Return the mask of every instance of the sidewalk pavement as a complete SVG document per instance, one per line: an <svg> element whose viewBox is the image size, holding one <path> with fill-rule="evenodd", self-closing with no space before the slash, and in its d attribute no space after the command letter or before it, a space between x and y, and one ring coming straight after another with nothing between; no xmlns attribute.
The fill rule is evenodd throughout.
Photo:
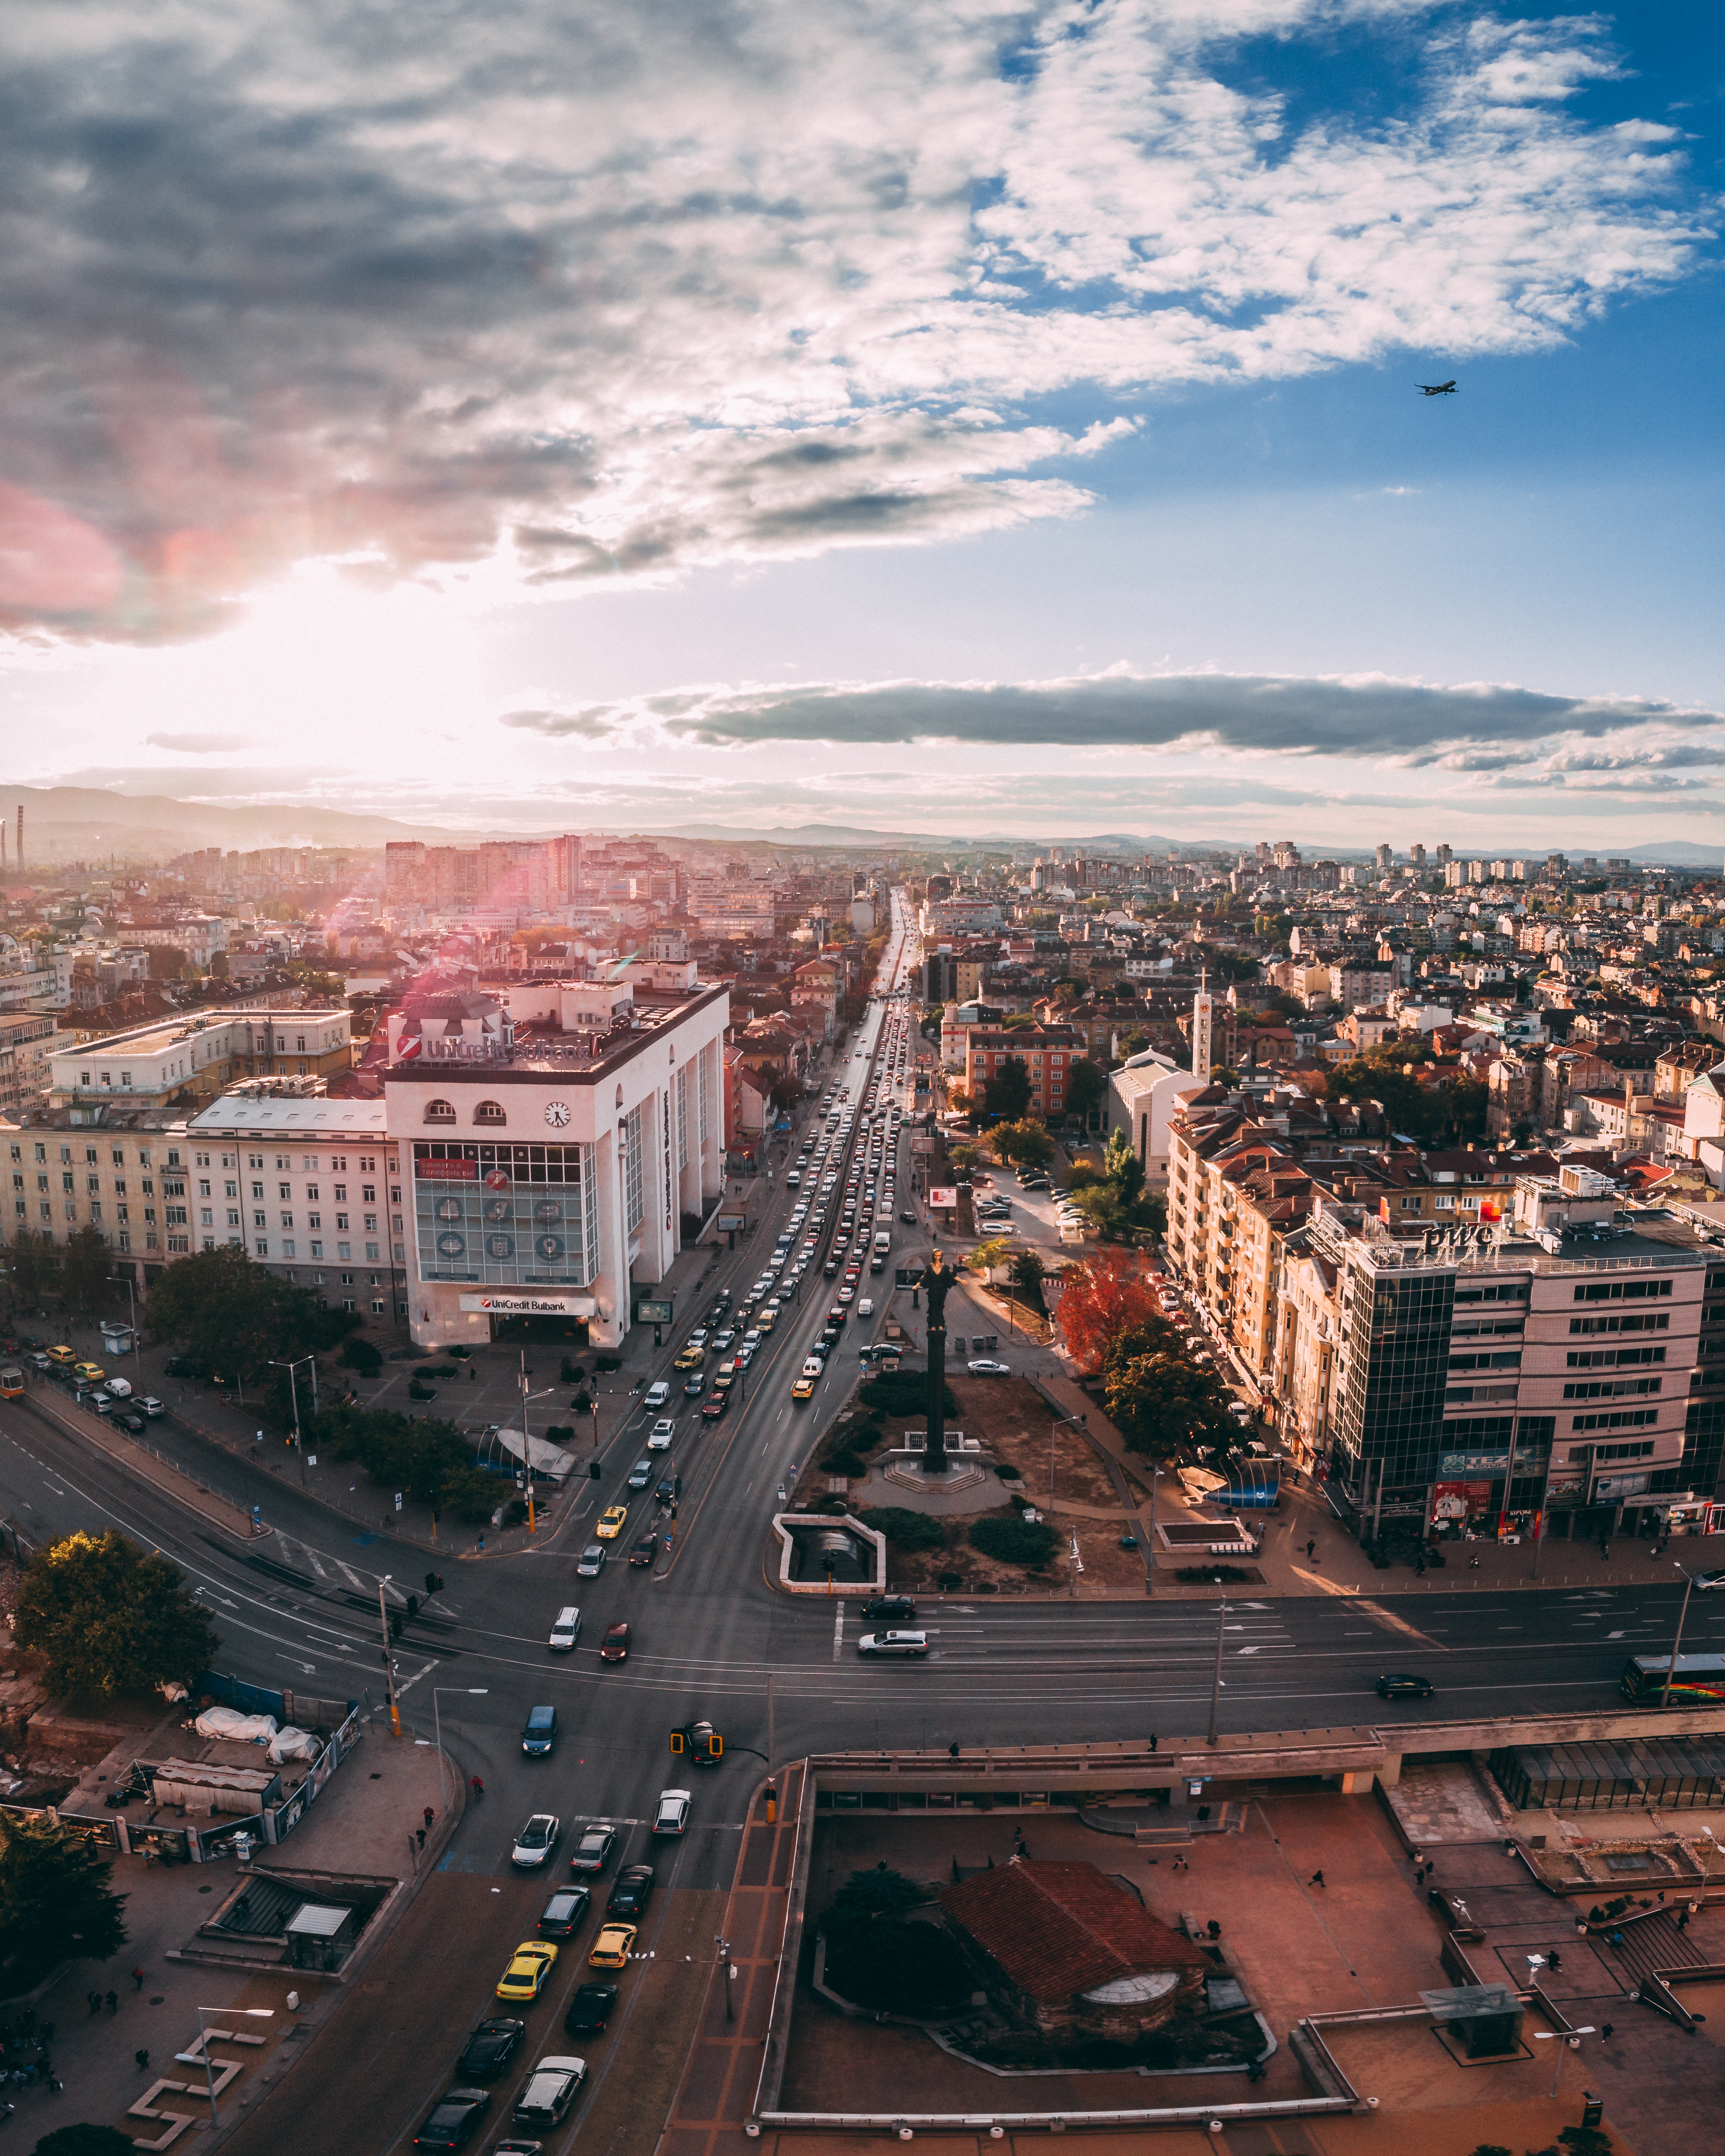
<svg viewBox="0 0 1725 2156"><path fill-rule="evenodd" d="M74 1961L36 2003L39 2033L51 2026L50 2055L64 2093L39 2084L16 2091L23 2148L52 2128L80 2120L110 2122L141 2135L161 2129L126 2116L128 2107L163 2076L191 2084L191 2097L170 2097L167 2107L206 2115L202 2076L173 2059L197 2040L199 2008L264 2008L273 2018L242 2024L266 2039L218 2106L223 2132L245 2114L303 2048L303 2036L341 2005L343 1984L290 1969L254 1969L182 1958L198 1932L234 1888L242 1869L230 1856L212 1865L147 1866L141 1857L116 1856L111 1886L125 1897L126 1944L103 1962ZM387 1713L330 1782L298 1831L280 1845L258 1851L253 1871L329 1871L404 1880L410 1889L429 1873L465 1808L465 1779L453 1761L440 1787L437 1751L429 1743L388 1735ZM429 1805L435 1815L422 1854L415 1835ZM85 1994L101 1994L101 2011L91 2015ZM138 2050L150 2054L147 2070L136 2064ZM398 1918L404 1897L383 1922Z"/></svg>

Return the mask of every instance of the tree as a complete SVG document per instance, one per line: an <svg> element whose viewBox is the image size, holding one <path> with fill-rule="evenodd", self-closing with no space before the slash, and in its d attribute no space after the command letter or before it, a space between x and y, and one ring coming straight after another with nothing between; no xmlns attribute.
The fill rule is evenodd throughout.
<svg viewBox="0 0 1725 2156"><path fill-rule="evenodd" d="M111 1286L111 1255L100 1230L90 1223L79 1227L67 1240L61 1263L61 1291L66 1301L87 1310L108 1301Z"/></svg>
<svg viewBox="0 0 1725 2156"><path fill-rule="evenodd" d="M1129 1204L1136 1201L1142 1188L1144 1173L1142 1165L1124 1129L1117 1129L1111 1136L1104 1157L1104 1173L1123 1201Z"/></svg>
<svg viewBox="0 0 1725 2156"><path fill-rule="evenodd" d="M1054 1157L1055 1147L1041 1123L1017 1119L1001 1123L988 1133L988 1142L996 1157L1004 1162L1035 1167L1045 1165Z"/></svg>
<svg viewBox="0 0 1725 2156"><path fill-rule="evenodd" d="M307 1450L328 1450L336 1460L357 1461L377 1486L399 1490L427 1504L439 1502L451 1475L471 1466L470 1443L459 1429L444 1420L413 1419L396 1411L336 1405L326 1409L304 1425Z"/></svg>
<svg viewBox="0 0 1725 2156"><path fill-rule="evenodd" d="M137 2146L131 2137L109 2125L85 2123L76 2123L53 2129L37 2141L32 2156L133 2156Z"/></svg>
<svg viewBox="0 0 1725 2156"><path fill-rule="evenodd" d="M983 1088L983 1110L989 1117L1000 1121L1022 1120L1030 1105L1031 1090L1028 1068L1021 1057L1010 1056L987 1078Z"/></svg>
<svg viewBox="0 0 1725 2156"><path fill-rule="evenodd" d="M1107 1076L1101 1065L1088 1057L1080 1057L1069 1065L1065 1091L1065 1103L1068 1112L1085 1121L1101 1109L1107 1096Z"/></svg>
<svg viewBox="0 0 1725 2156"><path fill-rule="evenodd" d="M801 1078L791 1073L785 1073L775 1078L768 1090L768 1098L772 1105L783 1113L788 1113L803 1101L806 1095L807 1090Z"/></svg>
<svg viewBox="0 0 1725 2156"><path fill-rule="evenodd" d="M884 1535L890 1547L906 1553L942 1548L947 1535L940 1520L933 1516L903 1507L885 1507L865 1509L860 1516L864 1524Z"/></svg>
<svg viewBox="0 0 1725 2156"><path fill-rule="evenodd" d="M0 1959L9 1995L26 1989L70 1953L80 1958L104 1959L127 1942L122 1916L123 1897L109 1889L111 1866L93 1843L47 1817L0 1811Z"/></svg>
<svg viewBox="0 0 1725 2156"><path fill-rule="evenodd" d="M1053 1555L1056 1544L1055 1531L1045 1521L1027 1522L1017 1515L1010 1516L986 1516L972 1522L967 1534L972 1547L997 1561L1034 1568L1045 1564Z"/></svg>
<svg viewBox="0 0 1725 2156"><path fill-rule="evenodd" d="M290 1286L250 1259L238 1245L187 1255L167 1269L151 1291L147 1312L151 1342L172 1342L197 1376L223 1374L254 1379L271 1362L284 1362L336 1345L361 1322L355 1313L329 1311L313 1292Z"/></svg>
<svg viewBox="0 0 1725 2156"><path fill-rule="evenodd" d="M58 1280L61 1257L60 1249L47 1232L25 1229L17 1231L10 1245L10 1267L13 1301L21 1307L27 1310L37 1307Z"/></svg>
<svg viewBox="0 0 1725 2156"><path fill-rule="evenodd" d="M1122 1251L1102 1251L1066 1270L1058 1312L1060 1325L1071 1353L1082 1368L1093 1370L1101 1365L1111 1344L1120 1334L1158 1316L1157 1300L1147 1282L1142 1263Z"/></svg>
<svg viewBox="0 0 1725 2156"><path fill-rule="evenodd" d="M1227 1410L1228 1395L1213 1370L1199 1368L1182 1353L1155 1350L1134 1355L1119 1354L1110 1358L1105 1383L1105 1406L1129 1450L1164 1460L1189 1444L1230 1453L1236 1448L1237 1435Z"/></svg>
<svg viewBox="0 0 1725 2156"><path fill-rule="evenodd" d="M1040 1312L1044 1308L1041 1288L1047 1270L1045 1263L1038 1252L1032 1249L1022 1249L1015 1254L1009 1268L1009 1276L1014 1291L1033 1308Z"/></svg>
<svg viewBox="0 0 1725 2156"><path fill-rule="evenodd" d="M970 1253L965 1262L988 1277L999 1267L1006 1264L1013 1253L1013 1245L1008 1239L996 1236L978 1244Z"/></svg>
<svg viewBox="0 0 1725 2156"><path fill-rule="evenodd" d="M146 977L152 981L177 979L183 973L188 963L187 952L173 947L159 945L150 949Z"/></svg>
<svg viewBox="0 0 1725 2156"><path fill-rule="evenodd" d="M56 1691L141 1690L173 1681L190 1686L208 1666L217 1648L218 1636L207 1612L187 1589L177 1566L159 1553L151 1553L111 1529L96 1539L82 1531L39 1551L26 1570L19 1591L14 1630L19 1644L49 1656L49 1682Z"/></svg>

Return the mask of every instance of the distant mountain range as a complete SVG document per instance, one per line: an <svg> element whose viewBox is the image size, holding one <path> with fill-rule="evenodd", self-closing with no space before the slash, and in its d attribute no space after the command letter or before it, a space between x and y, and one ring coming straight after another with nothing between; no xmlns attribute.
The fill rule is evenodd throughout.
<svg viewBox="0 0 1725 2156"><path fill-rule="evenodd" d="M0 812L8 827L8 857L16 872L13 846L18 808L25 809L25 865L79 859L97 862L107 854L150 860L210 846L244 851L271 846L376 850L392 840L473 844L483 839L549 836L578 827L562 822L535 834L515 828L461 829L312 806L228 803L75 787L0 787ZM612 833L694 843L817 850L891 850L947 855L984 849L1022 850L1057 843L1068 853L1132 855L1250 851L1254 841L1222 836L1178 839L1159 834L1101 834L1034 840L1004 833L942 834L818 823L740 828L708 821L650 830L624 824L610 826ZM1679 868L1720 865L1722 850L1682 841L1660 841L1619 850L1634 860ZM1346 861L1371 859L1371 848L1322 847L1313 842L1304 851Z"/></svg>

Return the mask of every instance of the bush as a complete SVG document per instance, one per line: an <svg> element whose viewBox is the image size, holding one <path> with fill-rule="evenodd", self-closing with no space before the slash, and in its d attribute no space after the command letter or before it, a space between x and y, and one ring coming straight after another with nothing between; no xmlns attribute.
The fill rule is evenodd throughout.
<svg viewBox="0 0 1725 2156"><path fill-rule="evenodd" d="M1023 1518L992 1516L973 1521L968 1532L971 1547L997 1561L1032 1567L1045 1564L1055 1553L1057 1539L1055 1531L1046 1522L1026 1522Z"/></svg>
<svg viewBox="0 0 1725 2156"><path fill-rule="evenodd" d="M826 1981L845 1999L873 2011L933 2018L955 2014L968 2005L973 1981L960 1948L949 1933L931 1924L902 1924L883 1918L855 1926L838 1922L835 1911L827 1924Z"/></svg>
<svg viewBox="0 0 1725 2156"><path fill-rule="evenodd" d="M870 1463L867 1459L853 1452L841 1451L828 1455L822 1464L831 1475L850 1480L861 1480L870 1473Z"/></svg>
<svg viewBox="0 0 1725 2156"><path fill-rule="evenodd" d="M598 1373L614 1373L622 1368L621 1359L614 1356L602 1355L596 1358L594 1368Z"/></svg>
<svg viewBox="0 0 1725 2156"><path fill-rule="evenodd" d="M343 1363L364 1375L374 1376L382 1369L383 1358L381 1352L372 1342L354 1335L343 1342L340 1357Z"/></svg>
<svg viewBox="0 0 1725 2156"><path fill-rule="evenodd" d="M859 1397L867 1407L884 1416L912 1418L927 1414L929 1383L925 1372L901 1371L879 1373L860 1386ZM958 1414L957 1400L948 1385L944 1391L942 1413L949 1418Z"/></svg>
<svg viewBox="0 0 1725 2156"><path fill-rule="evenodd" d="M434 1389L421 1381L416 1374L409 1386L408 1394L410 1399L419 1401L428 1401L435 1399Z"/></svg>
<svg viewBox="0 0 1725 2156"><path fill-rule="evenodd" d="M507 1486L498 1478L471 1467L457 1467L448 1471L434 1500L440 1511L449 1514L463 1524L477 1526L487 1522Z"/></svg>
<svg viewBox="0 0 1725 2156"><path fill-rule="evenodd" d="M567 1385L585 1383L586 1373L583 1366L577 1363L566 1353L562 1358L560 1368L560 1381Z"/></svg>
<svg viewBox="0 0 1725 2156"><path fill-rule="evenodd" d="M859 1516L865 1525L884 1534L890 1548L908 1553L943 1547L946 1540L945 1529L937 1517L901 1507L886 1507L869 1508Z"/></svg>
<svg viewBox="0 0 1725 2156"><path fill-rule="evenodd" d="M411 1373L413 1379L424 1382L433 1383L451 1373L447 1364L426 1363L417 1366Z"/></svg>
<svg viewBox="0 0 1725 2156"><path fill-rule="evenodd" d="M1015 1466L1008 1462L996 1462L993 1471L998 1477L1003 1481L1023 1479L1021 1471Z"/></svg>

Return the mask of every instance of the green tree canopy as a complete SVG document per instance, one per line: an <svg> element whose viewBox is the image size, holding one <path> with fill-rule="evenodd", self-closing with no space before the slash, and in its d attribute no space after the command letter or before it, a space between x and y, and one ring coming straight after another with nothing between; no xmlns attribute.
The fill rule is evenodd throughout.
<svg viewBox="0 0 1725 2156"><path fill-rule="evenodd" d="M1031 1091L1028 1069L1022 1058L1014 1055L1009 1058L986 1079L983 1090L983 1108L988 1117L1009 1122L1022 1119L1030 1106Z"/></svg>
<svg viewBox="0 0 1725 2156"><path fill-rule="evenodd" d="M988 1132L988 1142L996 1157L1003 1161L1031 1166L1043 1166L1053 1158L1055 1147L1042 1124L1020 1119L1002 1122Z"/></svg>
<svg viewBox="0 0 1725 2156"><path fill-rule="evenodd" d="M149 1688L163 1682L192 1683L208 1666L217 1648L217 1633L205 1609L189 1591L173 1562L111 1529L97 1538L80 1532L39 1551L23 1574L14 1628L19 1644L49 1656L50 1685L58 1691L90 1690L105 1693Z"/></svg>
<svg viewBox="0 0 1725 2156"><path fill-rule="evenodd" d="M1429 1060L1428 1050L1386 1043L1368 1054L1340 1064L1327 1079L1329 1098L1379 1101L1394 1130L1436 1145L1456 1143L1484 1135L1489 1089L1481 1082L1460 1075L1429 1086L1407 1073L1404 1066Z"/></svg>
<svg viewBox="0 0 1725 2156"><path fill-rule="evenodd" d="M100 1228L85 1223L69 1235L61 1260L61 1292L68 1302L87 1310L104 1306L112 1297L111 1256Z"/></svg>
<svg viewBox="0 0 1725 2156"><path fill-rule="evenodd" d="M1182 1353L1157 1350L1132 1354L1122 1339L1110 1357L1105 1375L1105 1406L1130 1450L1165 1461L1189 1445L1231 1455L1237 1444L1237 1433L1227 1412L1227 1394L1214 1371L1197 1367Z"/></svg>
<svg viewBox="0 0 1725 2156"><path fill-rule="evenodd" d="M23 1308L33 1310L54 1286L59 1278L62 1252L49 1234L26 1228L17 1231L8 1247L13 1300Z"/></svg>
<svg viewBox="0 0 1725 2156"><path fill-rule="evenodd" d="M239 1245L228 1245L187 1256L167 1268L151 1291L147 1312L151 1342L173 1343L198 1376L228 1375L254 1382L270 1365L335 1346L361 1322L355 1313L329 1311L316 1295L287 1283L251 1260Z"/></svg>
<svg viewBox="0 0 1725 2156"><path fill-rule="evenodd" d="M68 1955L102 1960L126 1943L127 1935L122 1919L123 1897L110 1890L111 1866L91 1841L42 1816L0 1811L0 1968L8 1994L26 1989Z"/></svg>
<svg viewBox="0 0 1725 2156"><path fill-rule="evenodd" d="M1079 1057L1068 1066L1065 1104L1069 1112L1084 1119L1100 1110L1106 1098L1106 1075L1101 1065L1089 1057Z"/></svg>
<svg viewBox="0 0 1725 2156"><path fill-rule="evenodd" d="M466 1471L470 1465L472 1447L457 1427L438 1419L413 1419L397 1411L336 1406L326 1409L303 1426L307 1450L328 1450L336 1460L357 1462L377 1485L403 1491L422 1503L438 1503L449 1476ZM486 1512L510 1491L506 1485L495 1484Z"/></svg>

